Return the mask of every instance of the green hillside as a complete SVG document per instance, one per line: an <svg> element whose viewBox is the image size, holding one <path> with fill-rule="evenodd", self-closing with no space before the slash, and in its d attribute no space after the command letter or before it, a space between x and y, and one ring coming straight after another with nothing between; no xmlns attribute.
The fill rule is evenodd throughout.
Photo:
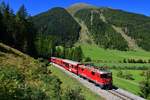
<svg viewBox="0 0 150 100"><path fill-rule="evenodd" d="M123 51L130 50L134 50L143 49L149 51L150 45L150 33L149 35L150 18L146 16L138 14L131 13L120 10L107 8L105 7L96 7L86 4L82 3L84 4L76 4L66 9L58 7L50 9L50 10L37 15L32 17L32 19L38 32L39 33L49 35L53 37L54 39L53 41L57 42L57 45L61 45L65 43L67 47L77 42L80 38L79 35L83 33L80 33L85 31L83 29L88 32L90 36L89 37L93 39L96 45L106 49L114 49ZM82 37L84 37L83 34ZM85 37L87 37L86 34ZM129 46L131 45L132 47ZM136 48L131 48L134 47Z"/></svg>
<svg viewBox="0 0 150 100"><path fill-rule="evenodd" d="M79 20L79 23L84 23L87 27L96 44L103 48L116 49L121 50L123 50L134 49L129 47L131 46L129 45L133 45L133 47L139 48L139 47L144 49L145 50L149 51L150 49L150 36L149 32L150 22L150 17L138 14L126 12L126 11L119 10L110 8L102 7L86 6L82 7L82 9L77 9L80 4L72 6L69 8L68 9L70 13L75 12L74 14L73 14L76 19ZM123 33L123 35L117 30L115 29L120 29ZM126 37L122 36L125 35ZM137 49L134 48L136 51Z"/></svg>
<svg viewBox="0 0 150 100"><path fill-rule="evenodd" d="M25 54L17 50L5 45L1 43L0 44L0 99L3 100L39 100L37 99L47 100L51 98L52 100L61 98L59 97L61 96L57 94L60 94L60 86L61 82L60 81L56 76L52 75L51 74L51 73L47 68L45 64L40 62Z"/></svg>
<svg viewBox="0 0 150 100"><path fill-rule="evenodd" d="M92 35L96 44L104 48L116 49L123 50L127 50L128 46L126 42L120 34L121 33L118 33L113 29L111 25L107 24L100 19L100 13L98 9L83 9L81 10L77 12L76 11L75 17L80 20L78 21L83 21L86 25L90 32L90 35Z"/></svg>
<svg viewBox="0 0 150 100"><path fill-rule="evenodd" d="M150 51L150 33L149 35L150 31L149 29L150 27L150 17L138 14L131 13L120 10L110 9L104 9L103 12L104 15L109 24L112 24L120 27L124 30L127 35L132 37L132 38L136 40L137 44L144 49Z"/></svg>
<svg viewBox="0 0 150 100"><path fill-rule="evenodd" d="M74 19L64 8L56 7L57 8L53 8L46 12L40 14L33 17L32 18L33 21L37 30L38 30L38 33L43 34L49 35L53 37L56 40L54 40L58 45L66 43L64 44L68 45L72 45L73 44L78 40L79 36L80 27L79 25Z"/></svg>

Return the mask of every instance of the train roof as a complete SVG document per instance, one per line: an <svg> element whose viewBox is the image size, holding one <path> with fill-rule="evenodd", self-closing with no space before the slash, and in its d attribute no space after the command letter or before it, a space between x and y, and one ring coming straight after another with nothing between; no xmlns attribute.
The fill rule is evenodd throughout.
<svg viewBox="0 0 150 100"><path fill-rule="evenodd" d="M111 72L107 70L103 70L95 68L94 66L90 66L80 65L80 67L87 68L93 71L93 72L97 72L101 74L106 74L111 73Z"/></svg>
<svg viewBox="0 0 150 100"><path fill-rule="evenodd" d="M81 64L80 62L72 61L73 60L64 59L63 61L70 64L76 65Z"/></svg>

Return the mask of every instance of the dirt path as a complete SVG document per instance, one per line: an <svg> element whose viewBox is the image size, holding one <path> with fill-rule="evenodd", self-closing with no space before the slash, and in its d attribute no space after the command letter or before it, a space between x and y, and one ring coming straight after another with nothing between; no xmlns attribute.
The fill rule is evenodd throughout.
<svg viewBox="0 0 150 100"><path fill-rule="evenodd" d="M79 21L76 17L76 21L80 24L81 27L79 39L79 42L85 44L83 43L95 44L93 39L92 36L91 34L90 36L90 33L87 27L83 21Z"/></svg>

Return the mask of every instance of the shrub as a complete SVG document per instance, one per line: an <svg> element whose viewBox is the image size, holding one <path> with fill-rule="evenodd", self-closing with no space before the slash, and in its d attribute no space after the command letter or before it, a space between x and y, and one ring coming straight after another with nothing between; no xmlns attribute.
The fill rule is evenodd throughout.
<svg viewBox="0 0 150 100"><path fill-rule="evenodd" d="M144 74L145 78L141 83L140 81L140 94L139 92L140 96L141 96L149 100L150 94L150 70L146 71L145 72L145 76Z"/></svg>
<svg viewBox="0 0 150 100"><path fill-rule="evenodd" d="M65 93L62 99L65 100L85 100L85 98L81 93L81 89L79 88L75 89L68 89Z"/></svg>
<svg viewBox="0 0 150 100"><path fill-rule="evenodd" d="M130 80L134 80L133 75L130 73L126 71L127 72L124 72L120 70L117 72L117 77L118 77Z"/></svg>
<svg viewBox="0 0 150 100"><path fill-rule="evenodd" d="M130 80L134 80L133 75L130 73L129 72L125 72L123 76L124 78Z"/></svg>
<svg viewBox="0 0 150 100"><path fill-rule="evenodd" d="M123 59L123 62L126 63L127 63L126 59Z"/></svg>
<svg viewBox="0 0 150 100"><path fill-rule="evenodd" d="M91 62L92 61L90 57L86 57L85 60L85 62Z"/></svg>
<svg viewBox="0 0 150 100"><path fill-rule="evenodd" d="M119 70L117 73L117 77L118 77L122 78L123 76L123 71Z"/></svg>

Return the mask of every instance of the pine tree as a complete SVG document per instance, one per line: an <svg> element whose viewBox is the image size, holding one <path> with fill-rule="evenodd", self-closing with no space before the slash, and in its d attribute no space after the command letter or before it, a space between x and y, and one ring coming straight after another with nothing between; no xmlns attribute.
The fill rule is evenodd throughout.
<svg viewBox="0 0 150 100"><path fill-rule="evenodd" d="M3 18L2 14L1 13L0 11L0 42L2 42L4 30L4 26L2 22Z"/></svg>
<svg viewBox="0 0 150 100"><path fill-rule="evenodd" d="M22 5L19 9L17 13L17 17L18 16L22 19L27 19L28 18L28 14L26 9L24 5Z"/></svg>
<svg viewBox="0 0 150 100"><path fill-rule="evenodd" d="M1 24L2 22L3 33L1 33L1 37L2 35L1 39L2 37L1 41L7 44L12 46L14 42L13 39L13 33L15 32L14 29L15 31L14 24L14 19L15 15L13 13L12 8L11 10L8 4L6 5L3 1L0 6L0 10L3 17L2 20Z"/></svg>
<svg viewBox="0 0 150 100"><path fill-rule="evenodd" d="M22 5L19 9L16 15L17 29L17 34L18 32L17 37L17 47L23 51L31 55L35 55L33 53L35 52L35 48L34 43L35 35L36 31L34 27L32 26L34 26L31 20L28 19L29 17L26 9L24 5Z"/></svg>

